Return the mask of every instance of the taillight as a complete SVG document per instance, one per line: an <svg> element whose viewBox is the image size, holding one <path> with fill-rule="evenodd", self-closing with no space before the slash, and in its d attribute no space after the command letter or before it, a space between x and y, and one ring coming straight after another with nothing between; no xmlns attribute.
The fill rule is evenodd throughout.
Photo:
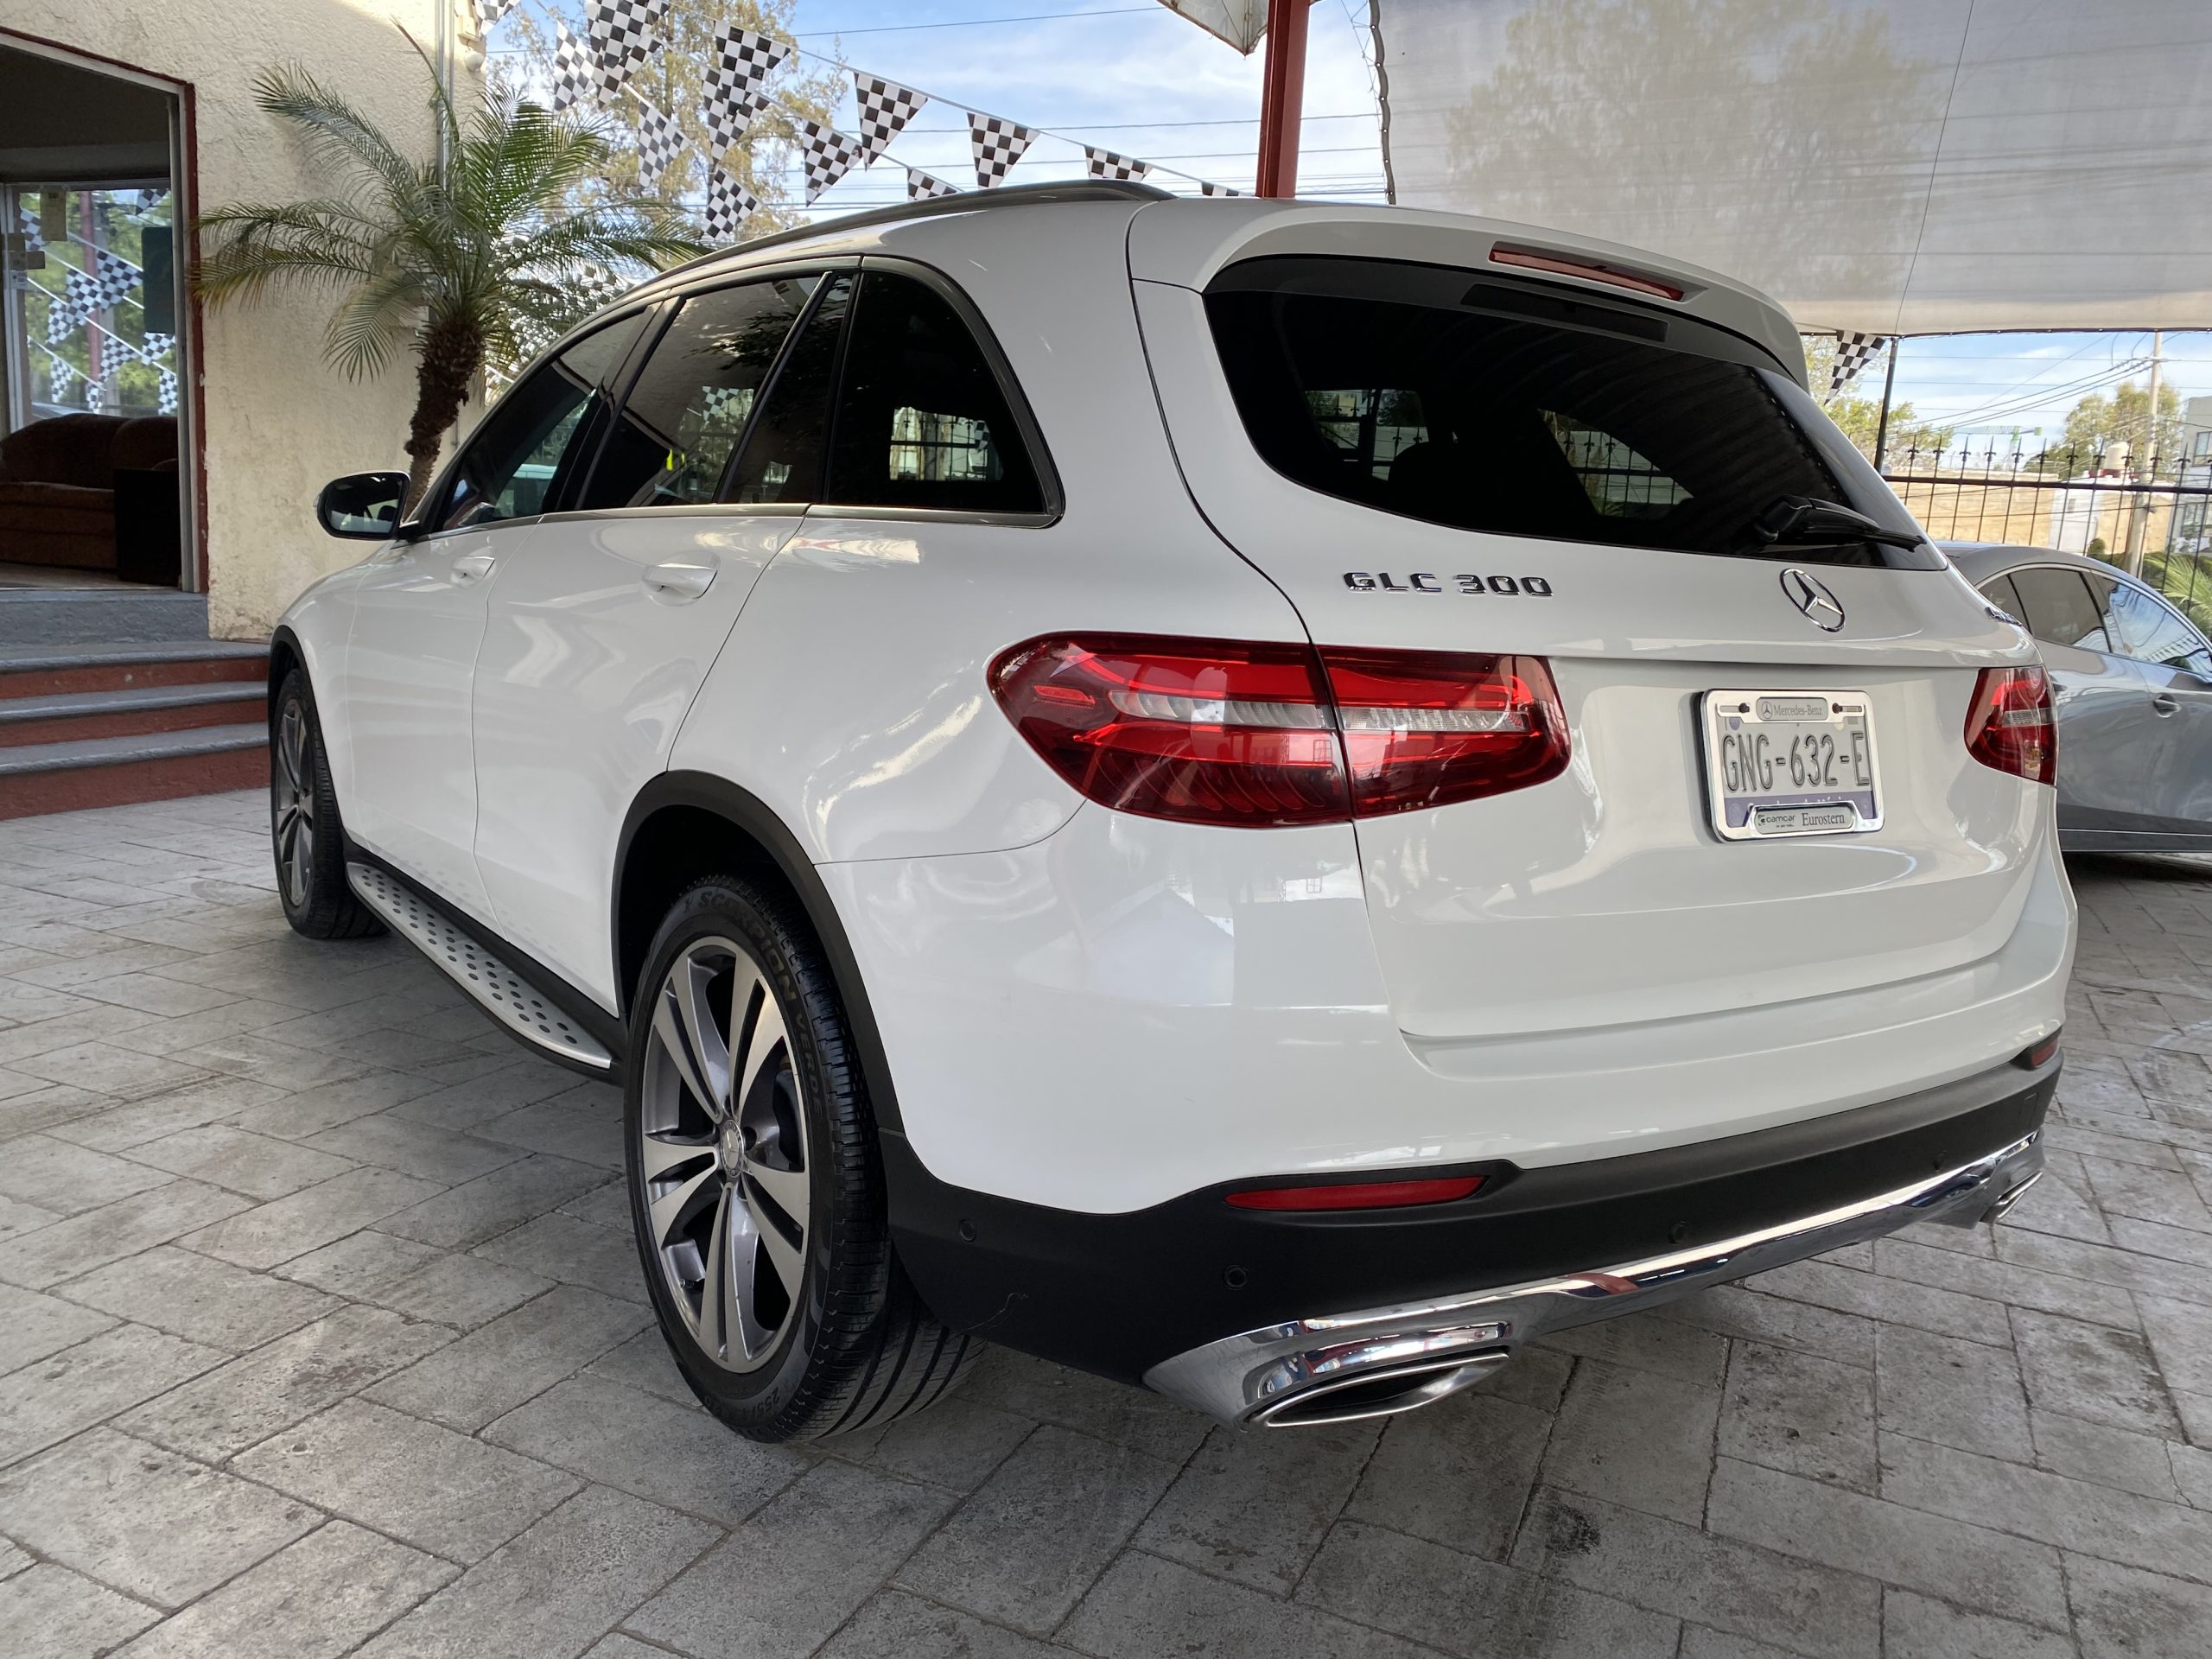
<svg viewBox="0 0 2212 1659"><path fill-rule="evenodd" d="M1085 797L1122 811L1193 823L1251 827L1338 822L1475 798L1542 782L1565 769L1570 751L1565 720L1548 667L1537 658L1346 649L1141 636L1085 636L1036 639L1006 652L992 665L990 687L1019 731L1045 760Z"/></svg>
<svg viewBox="0 0 2212 1659"><path fill-rule="evenodd" d="M2057 752L2057 737L2049 682L2045 671L2037 665L1981 670L1964 730L1968 752L1982 764L2032 782L2054 785Z"/></svg>

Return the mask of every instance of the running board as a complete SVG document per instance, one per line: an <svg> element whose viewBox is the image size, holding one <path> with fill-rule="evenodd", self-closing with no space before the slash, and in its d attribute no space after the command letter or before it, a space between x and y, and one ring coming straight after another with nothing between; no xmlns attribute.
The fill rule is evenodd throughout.
<svg viewBox="0 0 2212 1659"><path fill-rule="evenodd" d="M393 931L408 940L503 1026L533 1046L575 1064L611 1072L614 1062L606 1047L579 1027L510 966L384 869L352 861L346 868L353 893Z"/></svg>

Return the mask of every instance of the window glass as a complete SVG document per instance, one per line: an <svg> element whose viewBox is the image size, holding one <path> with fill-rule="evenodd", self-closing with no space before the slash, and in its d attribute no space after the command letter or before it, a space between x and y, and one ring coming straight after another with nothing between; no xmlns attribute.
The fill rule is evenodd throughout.
<svg viewBox="0 0 2212 1659"><path fill-rule="evenodd" d="M2041 567L2014 570L2011 575L2031 634L2045 643L2098 652L2109 652L2113 649L2104 626L2102 614L2082 576L2071 569Z"/></svg>
<svg viewBox="0 0 2212 1659"><path fill-rule="evenodd" d="M2024 626L2028 625L2024 605L2015 590L2010 577L2001 575L1982 584L1980 591L1990 601Z"/></svg>
<svg viewBox="0 0 2212 1659"><path fill-rule="evenodd" d="M1694 321L1477 279L1463 270L1364 259L1268 258L1231 267L1207 293L1208 321L1240 415L1254 446L1272 467L1305 486L1382 511L1463 529L1689 551L1927 567L1934 556L1860 543L1761 543L1751 527L1783 495L1804 496L1850 506L1888 527L1912 529L1901 507L1863 468L1841 464L1815 429L1823 420L1777 367L1744 343Z"/></svg>
<svg viewBox="0 0 2212 1659"><path fill-rule="evenodd" d="M595 398L604 402L607 385L627 355L645 321L642 310L582 338L518 383L494 404L468 442L432 522L441 531L537 515L546 510L557 484L581 464L590 442L585 418Z"/></svg>
<svg viewBox="0 0 2212 1659"><path fill-rule="evenodd" d="M1036 473L999 382L973 334L949 302L925 283L911 277L871 270L862 280L838 404L834 456L826 498L836 504L1007 512L1041 512L1045 506Z"/></svg>
<svg viewBox="0 0 2212 1659"><path fill-rule="evenodd" d="M852 278L842 274L830 279L819 303L786 356L740 457L727 499L743 503L803 503L819 499L831 387L836 372L838 346L849 305Z"/></svg>
<svg viewBox="0 0 2212 1659"><path fill-rule="evenodd" d="M820 277L806 275L696 294L683 302L632 384L579 506L590 509L687 505L715 500L730 458L791 324L802 312Z"/></svg>
<svg viewBox="0 0 2212 1659"><path fill-rule="evenodd" d="M2107 601L2107 628L2121 654L2145 662L2201 673L2191 658L2202 658L2205 645L2194 628L2178 613L2144 591L2127 585L2106 582L2113 589Z"/></svg>

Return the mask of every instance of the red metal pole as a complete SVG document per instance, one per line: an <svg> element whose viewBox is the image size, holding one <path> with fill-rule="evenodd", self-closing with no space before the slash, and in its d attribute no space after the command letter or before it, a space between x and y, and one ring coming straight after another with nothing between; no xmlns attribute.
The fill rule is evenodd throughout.
<svg viewBox="0 0 2212 1659"><path fill-rule="evenodd" d="M1257 174L1256 194L1262 197L1287 198L1295 195L1309 7L1313 0L1269 0Z"/></svg>

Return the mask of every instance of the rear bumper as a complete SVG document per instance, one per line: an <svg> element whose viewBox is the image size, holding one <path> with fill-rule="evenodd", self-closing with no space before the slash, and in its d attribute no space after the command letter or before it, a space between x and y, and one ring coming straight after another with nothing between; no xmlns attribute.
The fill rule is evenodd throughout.
<svg viewBox="0 0 2212 1659"><path fill-rule="evenodd" d="M1419 1166L1421 1177L1479 1173L1484 1183L1470 1198L1416 1209L1326 1213L1232 1209L1217 1185L1141 1210L1105 1214L1047 1208L953 1186L933 1178L900 1134L884 1134L893 1234L903 1266L938 1316L957 1327L1100 1374L1149 1384L1232 1421L1346 1372L1322 1351L1348 1341L1370 1345L1358 1369L1510 1350L1535 1331L1606 1316L1924 1218L1976 1220L2041 1165L2037 1139L2060 1070L2056 1057L2033 1071L2010 1064L1896 1099L1771 1128L1637 1154L1523 1170L1506 1162ZM1564 1286L1616 1280L1634 1287L1608 1294ZM1402 1339L1443 1345L1403 1353L1387 1346Z"/></svg>

